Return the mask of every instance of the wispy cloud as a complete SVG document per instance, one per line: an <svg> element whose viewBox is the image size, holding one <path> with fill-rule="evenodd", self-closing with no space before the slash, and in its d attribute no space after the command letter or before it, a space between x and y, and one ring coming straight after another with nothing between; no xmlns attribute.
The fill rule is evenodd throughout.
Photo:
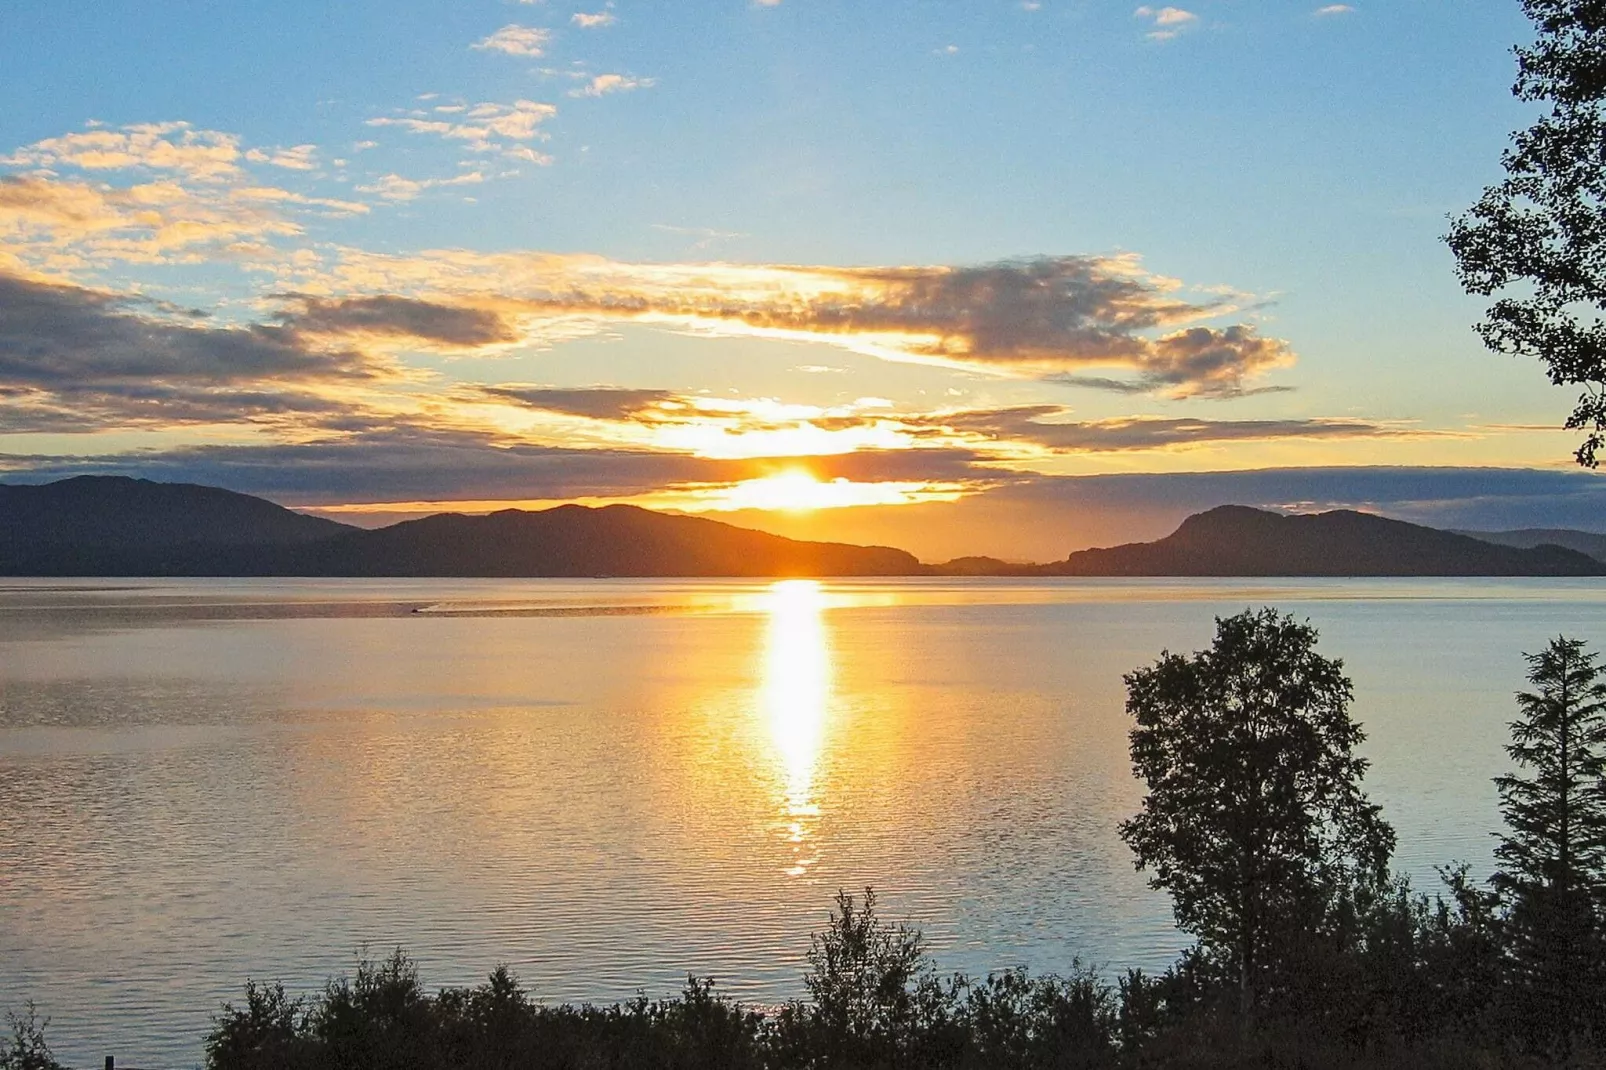
<svg viewBox="0 0 1606 1070"><path fill-rule="evenodd" d="M1021 445L1066 453L1096 453L1185 448L1221 443L1299 439L1382 438L1440 436L1442 432L1424 431L1413 426L1343 418L1317 418L1233 420L1137 416L1088 421L1070 420L1070 410L1057 405L1035 405L989 410L961 410L908 419L911 425L935 428L951 435L976 435L1001 445ZM974 440L964 443L978 449Z"/></svg>
<svg viewBox="0 0 1606 1070"><path fill-rule="evenodd" d="M1356 10L1353 6L1346 4L1333 4L1317 8L1313 13L1315 17L1328 17L1352 13Z"/></svg>
<svg viewBox="0 0 1606 1070"><path fill-rule="evenodd" d="M655 223L650 225L651 229L684 236L695 239L690 248L696 250L705 249L719 242L748 237L746 232L728 231L705 227L690 227Z"/></svg>
<svg viewBox="0 0 1606 1070"><path fill-rule="evenodd" d="M1156 8L1145 4L1134 11L1134 17L1151 22L1154 27L1147 35L1152 40L1170 40L1184 30L1198 23L1199 17L1191 11L1171 6Z"/></svg>
<svg viewBox="0 0 1606 1070"><path fill-rule="evenodd" d="M596 97L650 87L656 84L656 80L651 78L640 78L614 73L606 73L593 76L582 86L569 91L567 95L571 97Z"/></svg>
<svg viewBox="0 0 1606 1070"><path fill-rule="evenodd" d="M509 24L471 45L475 49L501 52L510 55L528 57L541 57L552 37L552 32L548 29Z"/></svg>
<svg viewBox="0 0 1606 1070"><path fill-rule="evenodd" d="M545 140L547 136L540 126L558 113L555 105L520 98L510 104L490 103L437 105L428 109L415 109L399 115L377 117L367 120L368 126L400 128L415 134L432 135L461 142L475 152L501 152L509 157L539 163L550 163L550 158L514 143Z"/></svg>
<svg viewBox="0 0 1606 1070"><path fill-rule="evenodd" d="M452 177L417 179L410 179L393 173L384 175L370 183L356 187L359 192L372 193L391 201L406 201L414 199L425 191L434 188L481 184L485 181L485 175L479 171L469 171Z"/></svg>
<svg viewBox="0 0 1606 1070"><path fill-rule="evenodd" d="M311 144L304 144L285 148L278 148L266 150L253 148L245 152L245 159L257 163L265 163L285 169L297 171L311 171L317 167L316 146Z"/></svg>
<svg viewBox="0 0 1606 1070"><path fill-rule="evenodd" d="M610 12L605 11L594 13L575 12L571 17L571 23L583 29L592 29L606 27L614 24L619 20Z"/></svg>
<svg viewBox="0 0 1606 1070"><path fill-rule="evenodd" d="M1072 455L1190 449L1213 444L1308 439L1445 437L1445 432L1419 429L1416 425L1341 418L1218 420L1187 417L1134 416L1096 420L1074 420L1070 408L1052 404L926 412L902 411L885 399L867 398L832 406L786 404L770 399L677 394L671 391L616 388L554 388L507 385L479 388L480 396L539 411L651 429L653 445L686 449L708 456L833 455L864 449L961 449L1002 462L1026 462L1050 454Z"/></svg>

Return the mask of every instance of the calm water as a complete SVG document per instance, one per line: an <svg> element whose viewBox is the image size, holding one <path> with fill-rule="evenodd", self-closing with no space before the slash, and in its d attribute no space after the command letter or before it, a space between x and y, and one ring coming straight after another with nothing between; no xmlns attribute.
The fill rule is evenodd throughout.
<svg viewBox="0 0 1606 1070"><path fill-rule="evenodd" d="M1163 967L1183 945L1164 898L1148 890L1114 831L1141 797L1126 760L1121 674L1159 654L1208 644L1214 616L1267 602L1309 617L1352 675L1374 765L1368 786L1400 833L1399 865L1425 881L1435 865L1459 857L1487 867L1505 727L1529 651L1560 631L1606 642L1606 589L1591 581L1346 581L1270 584L1074 580L803 583L472 581L13 583L0 589L0 1010L36 1000L60 1056L86 1066L110 1052L134 1066L195 1066L212 1011L250 976L309 990L352 964L358 949L408 948L431 985L471 983L502 961L549 1001L673 993L689 971L712 975L744 999L773 1000L797 994L807 943L839 887L876 886L888 913L923 925L944 968L1064 970L1075 956L1113 966Z"/></svg>

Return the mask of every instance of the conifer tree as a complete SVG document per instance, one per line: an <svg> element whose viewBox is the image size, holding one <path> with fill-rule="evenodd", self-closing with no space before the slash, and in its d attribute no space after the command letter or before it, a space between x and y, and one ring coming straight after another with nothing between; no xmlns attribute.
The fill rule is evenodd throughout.
<svg viewBox="0 0 1606 1070"><path fill-rule="evenodd" d="M1593 1031L1599 1018L1602 969L1601 909L1606 890L1606 680L1597 656L1581 641L1558 636L1541 653L1528 655L1531 690L1517 694L1521 718L1511 723L1511 742L1505 749L1522 771L1495 779L1507 828L1494 852L1501 866L1492 881L1506 899L1512 991L1516 1011L1532 1037L1551 1044Z"/></svg>

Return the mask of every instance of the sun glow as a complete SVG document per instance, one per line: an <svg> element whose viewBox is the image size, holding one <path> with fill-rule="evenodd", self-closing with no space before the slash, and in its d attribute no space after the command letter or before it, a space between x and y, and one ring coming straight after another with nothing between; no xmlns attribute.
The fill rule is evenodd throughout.
<svg viewBox="0 0 1606 1070"><path fill-rule="evenodd" d="M945 493L947 488L937 488L925 483L877 482L857 482L841 477L828 481L821 481L807 471L799 469L764 477L737 482L707 501L701 508L722 511L748 509L798 511L863 506L909 504L930 493Z"/></svg>
<svg viewBox="0 0 1606 1070"><path fill-rule="evenodd" d="M542 510L573 503L592 508L620 504L687 513L728 512L747 509L799 512L865 506L894 506L953 501L982 488L978 485L953 482L911 481L859 482L840 477L825 482L805 470L797 469L730 483L684 483L642 494L614 497L589 496L541 499L496 499L432 500L339 504L295 504L302 511L339 517L365 517L388 522L440 512L487 513L507 509Z"/></svg>
<svg viewBox="0 0 1606 1070"><path fill-rule="evenodd" d="M814 780L823 743L831 685L831 660L823 617L824 599L819 583L808 579L775 582L767 598L769 623L761 698L782 783L781 815L785 835L791 845L792 859L787 874L800 877L818 858L810 841L820 810L814 799Z"/></svg>

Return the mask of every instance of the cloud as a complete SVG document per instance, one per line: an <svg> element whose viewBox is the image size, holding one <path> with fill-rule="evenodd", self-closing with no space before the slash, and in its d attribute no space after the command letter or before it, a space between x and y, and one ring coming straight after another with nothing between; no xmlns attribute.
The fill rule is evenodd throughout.
<svg viewBox="0 0 1606 1070"><path fill-rule="evenodd" d="M568 95L572 97L599 97L613 93L623 92L654 86L655 78L639 78L613 73L595 75L582 87L569 91Z"/></svg>
<svg viewBox="0 0 1606 1070"><path fill-rule="evenodd" d="M1134 10L1134 17L1151 22L1155 28L1146 35L1153 40L1167 40L1175 37L1183 30L1197 24L1198 16L1194 13L1180 8L1169 6L1158 8L1145 5Z"/></svg>
<svg viewBox="0 0 1606 1070"><path fill-rule="evenodd" d="M548 327L564 338L599 329L609 321L633 321L691 333L822 342L880 358L983 371L1008 377L1049 379L1104 369L1128 371L1130 378L1106 381L1134 391L1160 391L1173 396L1234 396L1249 390L1251 381L1295 360L1288 343L1259 335L1251 325L1205 326L1201 322L1242 312L1248 297L1215 291L1188 296L1180 283L1145 271L1134 257L1059 256L964 267L828 267L722 264L632 264L599 257L438 251L411 258L349 251L317 280L319 290L423 294L443 301L494 302L524 315L535 345Z"/></svg>
<svg viewBox="0 0 1606 1070"><path fill-rule="evenodd" d="M482 395L496 399L510 401L534 410L577 416L600 420L628 420L649 407L672 399L676 396L668 390L602 387L582 388L554 388L507 386L481 387Z"/></svg>
<svg viewBox="0 0 1606 1070"><path fill-rule="evenodd" d="M1175 393L1194 393L1222 397L1234 396L1247 392L1243 385L1245 378L1292 364L1295 358L1286 342L1257 335L1253 326L1235 325L1224 329L1194 327L1164 335L1154 341L1139 383L1156 388L1169 388Z"/></svg>
<svg viewBox="0 0 1606 1070"><path fill-rule="evenodd" d="M747 232L728 231L705 227L690 227L667 224L653 223L651 229L694 238L691 248L695 250L705 249L718 242L748 237Z"/></svg>
<svg viewBox="0 0 1606 1070"><path fill-rule="evenodd" d="M1411 427L1342 418L1239 420L1219 420L1134 416L1091 421L1064 420L1069 410L1057 405L1034 405L997 409L971 410L932 414L908 421L912 424L951 432L972 433L1004 443L1019 443L1067 453L1090 453L1152 450L1231 442L1300 439L1330 439L1421 436L1429 433Z"/></svg>
<svg viewBox="0 0 1606 1070"><path fill-rule="evenodd" d="M1352 13L1356 10L1353 6L1346 4L1332 4L1318 8L1313 13L1315 17L1327 17Z"/></svg>
<svg viewBox="0 0 1606 1070"><path fill-rule="evenodd" d="M510 55L528 57L541 57L552 36L552 30L509 24L470 46L475 49L501 52Z"/></svg>
<svg viewBox="0 0 1606 1070"><path fill-rule="evenodd" d="M192 423L237 423L276 417L330 417L349 414L354 406L341 395L403 377L391 363L342 345L329 346L288 324L224 325L190 313L98 290L39 282L0 273L0 430L75 431L139 427L167 428Z"/></svg>
<svg viewBox="0 0 1606 1070"><path fill-rule="evenodd" d="M45 271L63 273L96 261L115 260L149 263L191 258L209 250L300 233L301 226L283 217L262 193L233 197L211 190L199 195L172 181L151 182L120 189L96 183L29 177L0 176L0 249Z"/></svg>
<svg viewBox="0 0 1606 1070"><path fill-rule="evenodd" d="M393 173L382 176L370 183L356 187L359 192L373 193L388 200L407 201L414 199L421 193L433 188L480 184L485 181L484 173L477 171L471 171L447 178L409 179Z"/></svg>
<svg viewBox="0 0 1606 1070"><path fill-rule="evenodd" d="M241 164L258 163L295 170L312 161L313 146L240 153L237 137L170 123L69 135L37 142L3 161L10 165L45 165L21 174L0 175L0 270L23 271L59 279L114 263L193 263L209 259L263 259L276 241L301 236L305 220L368 213L368 205L344 198L309 196L263 181ZM60 170L77 170L85 174L63 175Z"/></svg>
<svg viewBox="0 0 1606 1070"><path fill-rule="evenodd" d="M316 168L316 145L304 144L285 148L278 148L270 150L250 149L244 154L246 159L252 162L269 164L285 169L299 171L309 171Z"/></svg>
<svg viewBox="0 0 1606 1070"><path fill-rule="evenodd" d="M573 24L584 29L600 28L615 24L618 19L610 12L589 13L575 12L570 19Z"/></svg>
<svg viewBox="0 0 1606 1070"><path fill-rule="evenodd" d="M386 350L479 352L518 341L518 332L495 313L391 296L332 299L300 294L277 295L283 308L266 323L221 324L201 314L126 295L0 275L0 430L69 431L173 427L196 423L272 423L279 432L296 435L367 425L377 414L427 416L445 426L454 425L452 406L402 390L429 378L396 363Z"/></svg>
<svg viewBox="0 0 1606 1070"><path fill-rule="evenodd" d="M172 173L197 182L219 182L237 177L242 153L238 136L217 131L195 129L186 121L129 125L118 129L94 128L36 142L0 159L0 165L46 169L68 167L92 171L118 170L135 168Z"/></svg>
<svg viewBox="0 0 1606 1070"><path fill-rule="evenodd" d="M293 306L278 317L300 334L318 336L402 338L454 348L470 349L517 342L520 334L494 311L447 306L421 300L391 296L327 299L303 295L285 295Z"/></svg>
<svg viewBox="0 0 1606 1070"><path fill-rule="evenodd" d="M490 103L440 105L428 110L415 110L402 115L376 117L365 121L368 126L401 128L411 133L430 135L464 143L475 152L501 152L504 156L539 163L549 163L551 159L519 143L547 139L541 125L557 114L556 105L519 98L510 104Z"/></svg>
<svg viewBox="0 0 1606 1070"><path fill-rule="evenodd" d="M1071 409L1051 404L928 412L901 411L885 399L866 398L826 407L783 403L774 399L681 394L666 390L607 387L559 388L506 384L476 387L462 399L469 404L490 402L597 422L592 436L710 456L738 457L786 454L815 457L869 450L959 449L1016 468L1029 468L1048 456L1186 449L1227 443L1308 440L1445 437L1454 433L1421 429L1409 424L1338 418L1215 420L1178 417L1134 416L1088 421L1070 420Z"/></svg>
<svg viewBox="0 0 1606 1070"><path fill-rule="evenodd" d="M704 492L798 468L796 458L715 459L651 451L607 448L583 449L528 444L476 431L433 428L406 421L394 421L292 443L208 445L88 457L0 456L0 471L35 483L80 474L123 474L167 481L194 482L274 497L301 506L421 501L614 499L656 494L670 488ZM980 467L963 451L890 451L811 459L809 467L821 480L846 479L865 482L955 480L992 486L1009 475Z"/></svg>
<svg viewBox="0 0 1606 1070"><path fill-rule="evenodd" d="M291 328L270 325L220 326L160 308L139 311L135 301L119 295L75 286L46 284L0 274L0 384L74 388L82 384L136 383L179 380L212 384L253 383L274 380L348 381L374 378L378 371L365 357L349 351L323 352L312 349Z"/></svg>

